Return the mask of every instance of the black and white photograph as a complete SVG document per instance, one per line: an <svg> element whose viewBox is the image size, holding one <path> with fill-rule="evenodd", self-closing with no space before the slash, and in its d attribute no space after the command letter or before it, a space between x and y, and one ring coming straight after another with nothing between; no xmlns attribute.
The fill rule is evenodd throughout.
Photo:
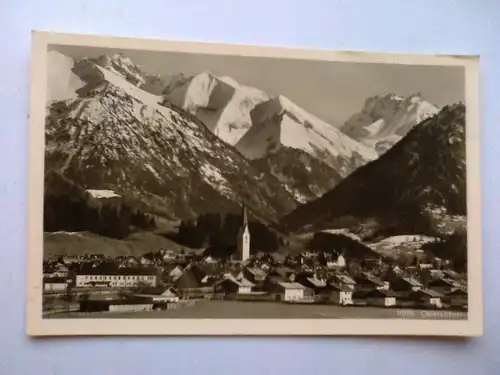
<svg viewBox="0 0 500 375"><path fill-rule="evenodd" d="M30 229L28 311L28 330L32 335L151 334L352 334L473 335L482 322L478 96L477 57L320 51L277 47L259 47L46 33L33 33L32 88L30 122Z"/></svg>

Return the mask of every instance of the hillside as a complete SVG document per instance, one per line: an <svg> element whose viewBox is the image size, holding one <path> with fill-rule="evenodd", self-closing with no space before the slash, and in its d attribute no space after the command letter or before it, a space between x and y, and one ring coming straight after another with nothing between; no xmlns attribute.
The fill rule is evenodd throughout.
<svg viewBox="0 0 500 375"><path fill-rule="evenodd" d="M335 128L307 112L283 96L278 96L256 106L251 112L252 126L236 145L237 149L246 157L251 160L254 166L275 176L295 198L298 202L303 203L316 199L334 187L338 182L358 168L377 156L375 152L351 139Z"/></svg>
<svg viewBox="0 0 500 375"><path fill-rule="evenodd" d="M270 173L277 178L299 203L305 203L321 196L335 186L343 178L335 170L325 163L305 152L301 150L284 147L263 158L252 160L251 164L258 169Z"/></svg>
<svg viewBox="0 0 500 375"><path fill-rule="evenodd" d="M156 228L156 222L154 217L143 213L130 202L111 191L94 190L86 191L67 178L54 171L50 171L45 175L44 190L44 231L50 232L61 231L75 232L86 231L113 238L123 238L136 231L147 230L152 230Z"/></svg>
<svg viewBox="0 0 500 375"><path fill-rule="evenodd" d="M264 221L276 221L278 217L294 208L297 203L274 176L256 169L232 147L218 138L199 121L194 120L189 114L163 105L163 97L146 92L132 83L143 84L136 76L136 70L128 67L130 62L127 58L121 63L110 63L114 69L109 70L101 65L108 66L108 59L103 58L99 66L87 58L76 62L72 70L86 85L78 89L72 97L50 104L46 121L46 170L54 170L73 181L84 190L109 190L131 201L139 201L145 213L152 213L172 219L192 218L204 212L219 211L239 212L242 201ZM125 69L126 81L118 68Z"/></svg>
<svg viewBox="0 0 500 375"><path fill-rule="evenodd" d="M465 225L466 205L465 132L465 106L461 104L444 107L436 116L428 118L414 128L398 143L378 159L360 168L319 199L300 206L281 220L283 228L288 231L296 232L335 228L348 228L362 233L364 237L385 236L416 233L421 234L452 233L456 228Z"/></svg>
<svg viewBox="0 0 500 375"><path fill-rule="evenodd" d="M192 250L179 245L165 237L151 233L135 233L122 239L116 239L98 235L90 232L61 232L44 233L44 258L52 257L61 255L72 256L95 254L102 254L109 257L126 256L141 256L149 252L158 250L162 248L178 252Z"/></svg>

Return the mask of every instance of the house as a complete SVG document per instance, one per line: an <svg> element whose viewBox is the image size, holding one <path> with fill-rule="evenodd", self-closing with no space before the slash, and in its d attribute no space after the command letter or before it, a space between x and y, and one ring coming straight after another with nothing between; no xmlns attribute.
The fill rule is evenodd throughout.
<svg viewBox="0 0 500 375"><path fill-rule="evenodd" d="M215 291L221 293L225 293L226 295L237 294L247 294L252 292L252 289L255 285L247 279L241 274L237 276L233 276L235 275L228 273L224 275L224 279L216 283L215 287Z"/></svg>
<svg viewBox="0 0 500 375"><path fill-rule="evenodd" d="M319 293L320 297L323 301L333 303L339 305L353 305L353 290L348 286L333 282L329 282L325 288Z"/></svg>
<svg viewBox="0 0 500 375"><path fill-rule="evenodd" d="M210 255L208 256L203 259L203 263L212 264L216 264L219 262L211 256Z"/></svg>
<svg viewBox="0 0 500 375"><path fill-rule="evenodd" d="M64 256L62 259L62 263L67 266L72 264L80 262L80 257L76 256Z"/></svg>
<svg viewBox="0 0 500 375"><path fill-rule="evenodd" d="M269 272L271 268L271 266L269 262L266 262L264 261L260 263L260 269L261 269L266 272Z"/></svg>
<svg viewBox="0 0 500 375"><path fill-rule="evenodd" d="M165 250L163 254L163 260L167 262L173 261L173 260L177 259L177 253L171 250Z"/></svg>
<svg viewBox="0 0 500 375"><path fill-rule="evenodd" d="M434 279L443 278L446 276L442 270L435 269L431 269L429 273L430 273L430 277Z"/></svg>
<svg viewBox="0 0 500 375"><path fill-rule="evenodd" d="M194 265L189 264L183 271L181 276L175 280L175 285L176 289L180 292L180 297L184 299L189 298L204 298L213 294L213 287L211 283L208 283L209 278L205 279L207 274L198 267ZM206 283L202 282L206 279Z"/></svg>
<svg viewBox="0 0 500 375"><path fill-rule="evenodd" d="M174 281L175 281L180 277L181 277L183 273L183 269L178 265L177 264L174 268L169 271L168 272L168 276Z"/></svg>
<svg viewBox="0 0 500 375"><path fill-rule="evenodd" d="M308 265L304 263L303 263L300 268L301 268L301 271L308 272L312 272L312 268Z"/></svg>
<svg viewBox="0 0 500 375"><path fill-rule="evenodd" d="M446 298L451 306L454 307L466 307L468 304L468 291L462 288L456 288L446 294Z"/></svg>
<svg viewBox="0 0 500 375"><path fill-rule="evenodd" d="M393 279L392 278L391 283L392 289L398 292L415 292L421 289L422 289L422 284L416 279L412 277L397 277Z"/></svg>
<svg viewBox="0 0 500 375"><path fill-rule="evenodd" d="M349 276L345 274L334 274L333 277L335 283L337 283L343 287L345 287L351 290L352 291L354 291L356 285L356 281Z"/></svg>
<svg viewBox="0 0 500 375"><path fill-rule="evenodd" d="M346 267L346 262L345 257L341 254L339 254L339 255L336 262L337 267L341 268Z"/></svg>
<svg viewBox="0 0 500 375"><path fill-rule="evenodd" d="M142 285L157 286L157 276L156 271L152 269L136 268L92 267L87 267L83 269L75 271L75 285L78 287L133 287Z"/></svg>
<svg viewBox="0 0 500 375"><path fill-rule="evenodd" d="M289 302L296 301L301 301L313 298L313 291L305 287L301 284L296 282L289 282L279 281L274 284L272 288L271 293L276 301L285 301Z"/></svg>
<svg viewBox="0 0 500 375"><path fill-rule="evenodd" d="M418 266L420 270L426 269L430 269L429 270L433 268L433 264L429 263L420 263Z"/></svg>
<svg viewBox="0 0 500 375"><path fill-rule="evenodd" d="M425 308L442 308L442 299L443 295L431 289L420 289L416 291L411 293L410 298L416 302L417 306Z"/></svg>
<svg viewBox="0 0 500 375"><path fill-rule="evenodd" d="M365 272L360 275L360 276L355 278L356 284L356 290L359 291L369 291L384 287L384 281L383 281L377 277L370 273L366 272Z"/></svg>
<svg viewBox="0 0 500 375"><path fill-rule="evenodd" d="M442 278L437 278L433 280L432 280L428 283L428 287L442 294L447 294L457 287L459 287L459 284L455 281L445 277L440 277Z"/></svg>
<svg viewBox="0 0 500 375"><path fill-rule="evenodd" d="M244 275L247 279L253 283L258 284L264 282L267 276L267 272L259 268L255 267L245 267L243 271Z"/></svg>
<svg viewBox="0 0 500 375"><path fill-rule="evenodd" d="M54 262L56 263L52 263L49 265L44 263L44 276L47 277L65 277L68 275L69 269L64 263L60 262Z"/></svg>
<svg viewBox="0 0 500 375"><path fill-rule="evenodd" d="M312 290L315 294L320 294L327 286L327 282L326 278L324 279L320 279L315 276L312 276L308 277L303 277L299 278L298 282L307 288Z"/></svg>
<svg viewBox="0 0 500 375"><path fill-rule="evenodd" d="M155 259L154 258L154 254L150 253L147 253L140 258L140 264L143 266L148 266L154 264Z"/></svg>
<svg viewBox="0 0 500 375"><path fill-rule="evenodd" d="M365 297L367 305L388 307L395 306L396 304L397 293L391 290L385 289L376 289L365 293Z"/></svg>
<svg viewBox="0 0 500 375"><path fill-rule="evenodd" d="M402 273L402 269L398 266L397 265L392 268L393 273L397 274L401 274Z"/></svg>
<svg viewBox="0 0 500 375"><path fill-rule="evenodd" d="M178 292L171 286L167 287L146 288L137 293L133 294L134 297L138 297L149 298L154 302L179 302L179 297Z"/></svg>
<svg viewBox="0 0 500 375"><path fill-rule="evenodd" d="M66 291L68 283L67 284L67 279L64 277L45 277L43 280L43 291L48 293L53 292L62 292Z"/></svg>

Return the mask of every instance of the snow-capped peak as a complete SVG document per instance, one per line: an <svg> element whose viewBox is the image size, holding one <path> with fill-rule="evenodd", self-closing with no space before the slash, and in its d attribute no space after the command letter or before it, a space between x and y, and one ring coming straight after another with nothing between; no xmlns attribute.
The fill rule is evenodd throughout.
<svg viewBox="0 0 500 375"><path fill-rule="evenodd" d="M333 126L306 111L283 95L279 95L265 102L260 104L252 111L251 115L253 126L238 143L236 146L239 151L249 159L259 159L284 147L301 150L333 167L340 175L345 176L361 165L377 157L376 153L369 148L360 144L347 136Z"/></svg>
<svg viewBox="0 0 500 375"><path fill-rule="evenodd" d="M120 53L117 53L112 55L103 55L97 58L92 60L96 64L114 73L122 76L128 81L133 84L137 86L142 86L146 82L145 74L140 67L133 62L130 58Z"/></svg>
<svg viewBox="0 0 500 375"><path fill-rule="evenodd" d="M405 98L392 93L384 96L376 96L370 97L365 101L363 109L349 118L342 128L342 132L374 149L380 154L385 152L407 134L413 127L429 117L435 115L438 111L437 107L424 100L418 92Z"/></svg>
<svg viewBox="0 0 500 375"><path fill-rule="evenodd" d="M82 81L79 76L74 73L73 70L75 63L73 59L53 50L48 52L47 64L48 72L48 79L47 102L59 101L73 98L77 96L76 91L85 86L85 82Z"/></svg>
<svg viewBox="0 0 500 375"><path fill-rule="evenodd" d="M265 93L255 88L240 84L230 77L218 77L210 72L204 72L188 78L182 75L172 76L165 91L166 99L171 103L198 117L211 131L224 141L233 145L241 138L252 125L250 112L256 105L269 99Z"/></svg>

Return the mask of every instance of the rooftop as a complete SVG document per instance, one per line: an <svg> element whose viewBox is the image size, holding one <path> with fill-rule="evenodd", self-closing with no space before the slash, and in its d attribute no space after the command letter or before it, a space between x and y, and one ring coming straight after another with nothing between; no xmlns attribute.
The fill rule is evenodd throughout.
<svg viewBox="0 0 500 375"><path fill-rule="evenodd" d="M306 287L299 283L295 282L278 282L277 284L281 286L286 289L307 289Z"/></svg>

